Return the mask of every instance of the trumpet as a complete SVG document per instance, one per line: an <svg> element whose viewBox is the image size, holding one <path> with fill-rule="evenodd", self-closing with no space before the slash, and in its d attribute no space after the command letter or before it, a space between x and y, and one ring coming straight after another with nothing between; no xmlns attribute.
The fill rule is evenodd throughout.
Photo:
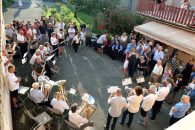
<svg viewBox="0 0 195 130"><path fill-rule="evenodd" d="M59 92L63 95L63 97L64 101L68 101L66 94L66 91L64 89L64 85L66 82L66 80L60 80L56 82L56 84L58 87Z"/></svg>

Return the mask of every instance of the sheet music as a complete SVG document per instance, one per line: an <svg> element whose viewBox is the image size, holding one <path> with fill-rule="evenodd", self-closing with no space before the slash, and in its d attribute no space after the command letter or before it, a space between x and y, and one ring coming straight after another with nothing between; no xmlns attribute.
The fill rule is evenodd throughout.
<svg viewBox="0 0 195 130"><path fill-rule="evenodd" d="M23 58L22 60L22 64L25 64L27 60L25 59L27 58Z"/></svg>
<svg viewBox="0 0 195 130"><path fill-rule="evenodd" d="M72 88L71 87L69 93L75 95L76 94L76 90Z"/></svg>
<svg viewBox="0 0 195 130"><path fill-rule="evenodd" d="M127 78L122 80L122 85L125 86L131 84L132 84L132 82L131 78Z"/></svg>
<svg viewBox="0 0 195 130"><path fill-rule="evenodd" d="M170 118L172 116L174 112L172 111L174 107L172 107L169 113Z"/></svg>
<svg viewBox="0 0 195 130"><path fill-rule="evenodd" d="M30 88L31 87L20 86L18 90L18 93L21 94L25 94Z"/></svg>
<svg viewBox="0 0 195 130"><path fill-rule="evenodd" d="M120 88L117 86L108 86L107 89L108 94L109 93L114 93L115 92Z"/></svg>

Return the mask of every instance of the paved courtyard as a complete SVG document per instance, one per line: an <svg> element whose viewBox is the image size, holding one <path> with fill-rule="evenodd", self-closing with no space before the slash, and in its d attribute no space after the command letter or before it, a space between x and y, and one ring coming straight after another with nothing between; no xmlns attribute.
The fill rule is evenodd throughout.
<svg viewBox="0 0 195 130"><path fill-rule="evenodd" d="M123 78L122 71L122 63L118 61L115 61L103 54L99 55L91 48L87 47L79 48L78 54L74 53L71 47L65 46L64 53L61 57L58 58L57 62L60 67L60 72L52 77L54 81L63 79L67 80L66 86L65 84L66 89L73 88L77 89L77 96L70 97L70 102L75 102L80 103L81 101L80 96L81 98L82 93L86 92L94 96L95 100L95 105L97 109L91 118L95 123L95 127L99 130L103 130L103 127L106 122L107 113L109 107L107 103L107 99L109 95L107 92L107 86L114 85L121 86L121 82ZM5 23L13 20L18 18L22 20L32 20L41 16L42 10L42 5L53 4L48 2L44 4L42 1L32 0L25 0L24 4L25 8L20 11L18 11L16 4L4 11L4 15ZM136 114L132 124L131 130L163 130L167 127L169 119L168 114L171 106L164 103L163 107L157 118L157 122L153 123L149 121L147 126L145 127L138 124L140 114L138 113ZM14 64L16 65L17 71L17 75L18 75L24 78L22 85L31 86L33 81L31 75L30 76L31 70L30 65L27 63L21 66L21 60L17 59ZM14 130L28 129L31 124L25 115L23 117L24 109L23 109L18 112L13 113L14 118L13 121L14 126ZM125 130L128 128L120 126L118 122L116 130ZM123 95L126 96L126 94L123 90Z"/></svg>

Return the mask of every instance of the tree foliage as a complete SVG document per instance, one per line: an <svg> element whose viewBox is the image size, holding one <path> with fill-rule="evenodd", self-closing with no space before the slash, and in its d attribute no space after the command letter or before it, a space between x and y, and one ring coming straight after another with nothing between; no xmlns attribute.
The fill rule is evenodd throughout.
<svg viewBox="0 0 195 130"><path fill-rule="evenodd" d="M105 20L106 27L109 31L113 33L130 32L132 29L133 31L134 26L139 25L143 23L143 19L140 17L134 14L133 14L129 11L125 9L114 9L116 10L111 10L107 11L106 16L106 22Z"/></svg>
<svg viewBox="0 0 195 130"><path fill-rule="evenodd" d="M115 9L120 3L120 0L74 0L75 4L76 4L78 9L82 10L86 10L94 15L95 14L99 13L97 12L102 12L102 11L110 9L109 10Z"/></svg>

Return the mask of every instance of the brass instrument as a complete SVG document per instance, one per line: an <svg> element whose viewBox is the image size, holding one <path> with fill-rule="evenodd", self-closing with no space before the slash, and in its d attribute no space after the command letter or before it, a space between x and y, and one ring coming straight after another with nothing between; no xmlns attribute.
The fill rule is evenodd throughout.
<svg viewBox="0 0 195 130"><path fill-rule="evenodd" d="M67 96L67 94L65 90L64 85L66 82L66 80L60 80L54 83L58 86L58 90L63 96L64 101L68 101L66 94Z"/></svg>
<svg viewBox="0 0 195 130"><path fill-rule="evenodd" d="M94 112L95 112L96 108L94 104L95 103L95 99L90 95L86 93L84 93L82 97L82 103L79 110L78 111L81 116L88 119L88 121Z"/></svg>

